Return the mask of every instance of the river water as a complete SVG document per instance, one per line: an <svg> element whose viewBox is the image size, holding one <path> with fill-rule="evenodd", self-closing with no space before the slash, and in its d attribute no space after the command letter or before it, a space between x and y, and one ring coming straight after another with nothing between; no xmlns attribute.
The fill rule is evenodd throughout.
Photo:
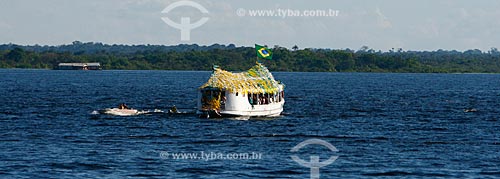
<svg viewBox="0 0 500 179"><path fill-rule="evenodd" d="M370 178L374 177L433 178L482 178L500 176L500 148L499 117L500 111L500 74L390 74L368 73L300 73L274 72L275 78L286 84L285 107L283 115L277 118L252 118L248 120L228 119L200 119L192 112L196 106L197 88L209 78L211 72L169 71L66 71L1 69L0 77L0 178L309 178L311 170L291 159L292 154L310 163L311 156L319 156L320 162L337 155L337 160L319 169L320 178ZM125 117L94 114L96 110L113 107L121 103L140 110L167 110L174 105L187 114L179 115L156 113ZM319 139L334 146L338 151L332 151L325 146L312 144L295 151L291 151L294 146L309 139Z"/></svg>

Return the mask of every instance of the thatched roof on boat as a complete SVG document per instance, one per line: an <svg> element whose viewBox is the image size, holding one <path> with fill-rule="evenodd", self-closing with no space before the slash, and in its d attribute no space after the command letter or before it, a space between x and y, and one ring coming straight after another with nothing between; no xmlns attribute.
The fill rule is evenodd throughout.
<svg viewBox="0 0 500 179"><path fill-rule="evenodd" d="M223 70L219 68L215 68L209 80L205 84L200 87L200 89L211 88L221 89L226 90L232 93L240 92L245 94L252 93L277 93L280 89L280 83L276 81L272 75L266 67L259 63L248 70L244 72L237 73L233 73Z"/></svg>

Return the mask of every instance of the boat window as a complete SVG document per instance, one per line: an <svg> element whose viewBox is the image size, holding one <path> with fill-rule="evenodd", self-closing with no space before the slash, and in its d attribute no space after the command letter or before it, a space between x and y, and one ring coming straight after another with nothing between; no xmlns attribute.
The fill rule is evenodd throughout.
<svg viewBox="0 0 500 179"><path fill-rule="evenodd" d="M236 92L236 96L238 96L238 92Z"/></svg>

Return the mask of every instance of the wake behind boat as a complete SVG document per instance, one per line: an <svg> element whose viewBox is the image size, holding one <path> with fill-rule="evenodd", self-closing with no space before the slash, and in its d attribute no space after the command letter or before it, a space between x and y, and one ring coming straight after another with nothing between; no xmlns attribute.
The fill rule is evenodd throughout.
<svg viewBox="0 0 500 179"><path fill-rule="evenodd" d="M128 106L123 103L116 108L109 108L98 110L91 112L92 115L97 115L101 114L119 116L130 116L154 114L159 114L180 115L188 115L196 113L194 112L196 111L190 110L185 110L179 111L175 105L170 108L169 110L165 111L159 109L149 110L141 110L129 108Z"/></svg>

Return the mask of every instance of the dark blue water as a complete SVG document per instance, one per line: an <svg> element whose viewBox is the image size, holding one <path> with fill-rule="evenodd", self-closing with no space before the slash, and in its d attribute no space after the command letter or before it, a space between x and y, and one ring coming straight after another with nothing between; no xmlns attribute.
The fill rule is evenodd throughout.
<svg viewBox="0 0 500 179"><path fill-rule="evenodd" d="M160 113L128 117L92 115L92 111L116 106L120 103L125 103L134 108L148 110L159 109L166 110L174 104L182 111L191 111L196 105L196 88L208 79L210 72L148 71L61 71L39 70L0 70L0 178L309 178L310 170L292 160L290 156L294 154L307 161L311 155L319 155L321 162L333 155L340 157L334 162L319 169L321 178L361 178L384 177L423 178L482 178L500 176L500 120L500 75L488 74L376 74L354 73L274 73L276 79L283 81L286 85L286 97L285 114L278 118L259 118L246 121L231 119L200 119L195 114L175 115ZM244 160L212 159L208 160L186 159L174 159L160 156L161 152L176 153L260 153L262 158ZM319 145L308 146L295 153L290 151L297 144L308 139L321 139L334 145L339 151L332 152ZM472 109L477 112L463 112Z"/></svg>

